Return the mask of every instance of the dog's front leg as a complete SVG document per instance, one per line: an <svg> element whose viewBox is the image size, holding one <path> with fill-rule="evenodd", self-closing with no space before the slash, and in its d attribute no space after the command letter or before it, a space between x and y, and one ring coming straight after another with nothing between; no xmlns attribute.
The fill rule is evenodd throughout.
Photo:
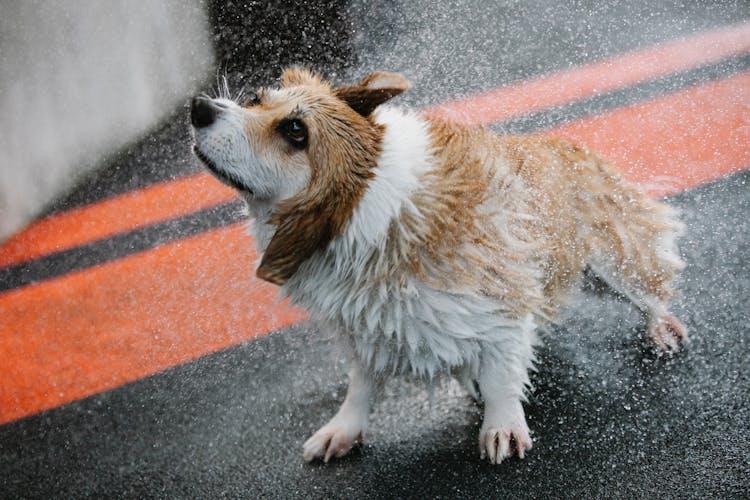
<svg viewBox="0 0 750 500"><path fill-rule="evenodd" d="M529 382L528 371L533 365L533 347L535 339L533 329L523 328L516 330L501 343L483 347L478 384L484 404L484 416L479 438L479 445L481 458L487 457L492 464L498 464L504 459L514 454L524 459L525 452L533 447L522 404L525 389Z"/></svg>
<svg viewBox="0 0 750 500"><path fill-rule="evenodd" d="M303 456L306 461L310 461L316 458L322 458L327 463L331 457L341 457L347 454L357 442L361 440L368 423L372 397L376 387L376 381L374 376L368 373L359 360L354 357L349 375L350 381L345 400L336 415L324 426L305 442L303 449Z"/></svg>

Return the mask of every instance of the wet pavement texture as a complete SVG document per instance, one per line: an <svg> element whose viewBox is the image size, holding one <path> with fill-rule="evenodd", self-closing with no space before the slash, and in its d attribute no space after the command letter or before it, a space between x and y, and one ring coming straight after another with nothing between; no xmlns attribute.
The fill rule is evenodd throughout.
<svg viewBox="0 0 750 500"><path fill-rule="evenodd" d="M304 440L337 411L346 389L346 363L328 334L305 322L115 389L0 427L0 497L325 498L501 498L682 497L747 498L750 494L750 308L747 297L750 293L750 172L746 171L671 198L669 202L681 209L688 228L679 245L687 264L674 310L691 331L691 346L674 357L657 357L641 344L642 322L635 308L611 295L582 291L556 327L545 335L529 403L525 407L535 446L523 461L513 458L496 467L480 461L477 444L481 411L452 380L445 379L431 389L402 379L390 380L374 409L367 443L350 457L328 464L304 464L300 453ZM233 88L271 83L284 64L301 63L321 69L338 81L352 81L376 69L403 71L415 86L400 102L414 106L423 106L750 17L747 2L699 3L645 2L641 4L578 2L561 5L537 1L500 3L458 2L434 6L428 2L355 2L333 1L266 6L263 2L216 2L209 5L219 60ZM115 155L47 210L51 213L199 170L198 162L191 157L186 108L178 110L136 144ZM499 130L530 131L702 80L747 69L747 58L738 58L715 68L704 68L645 86L497 126ZM196 217L196 225L151 229L146 243L120 242L116 246L137 249L236 220L236 210ZM72 264L64 260L42 264L39 273L67 272ZM103 248L99 260L118 258L117 248Z"/></svg>

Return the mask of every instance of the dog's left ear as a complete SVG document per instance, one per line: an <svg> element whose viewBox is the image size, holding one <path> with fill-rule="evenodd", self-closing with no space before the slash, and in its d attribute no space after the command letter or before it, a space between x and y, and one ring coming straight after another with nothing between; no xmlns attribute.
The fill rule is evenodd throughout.
<svg viewBox="0 0 750 500"><path fill-rule="evenodd" d="M277 228L266 249L256 274L259 278L277 285L281 286L296 272L300 265L316 251L325 247L337 231L330 214L331 208L326 206L318 200L307 200L301 197L291 201L272 217L273 222L277 224Z"/></svg>
<svg viewBox="0 0 750 500"><path fill-rule="evenodd" d="M400 74L387 72L376 72L367 76L357 85L335 89L334 92L336 96L344 101L359 114L366 117L372 113L376 107L407 90L410 86L409 82Z"/></svg>

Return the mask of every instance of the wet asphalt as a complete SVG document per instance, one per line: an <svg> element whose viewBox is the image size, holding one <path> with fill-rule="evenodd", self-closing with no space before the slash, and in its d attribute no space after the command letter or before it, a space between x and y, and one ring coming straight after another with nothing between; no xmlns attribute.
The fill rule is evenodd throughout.
<svg viewBox="0 0 750 500"><path fill-rule="evenodd" d="M603 497L750 498L750 263L750 172L746 171L669 199L681 210L688 229L679 247L687 263L674 309L693 334L689 349L672 358L658 358L640 343L641 319L632 306L610 295L583 291L544 340L530 402L525 407L536 444L525 460L511 459L496 468L479 461L476 441L482 412L447 378L431 390L405 380L390 380L374 410L367 444L350 457L329 465L303 463L300 448L306 438L336 412L346 388L346 363L327 334L303 323L100 394L0 427L0 497L285 498L599 498ZM210 3L217 57L233 88L271 83L285 63L310 64L340 81L351 81L377 68L404 72L415 86L401 103L423 106L686 34L750 18L750 6L745 2L679 4L675 2L612 3L570 2L564 6L542 2L452 2L437 7L428 2L356 2L332 1L267 6L262 2ZM140 141L104 161L100 168L46 210L51 213L199 170L190 153L186 109L181 107ZM716 67L678 75L648 86L526 118L523 123L498 124L499 130L530 131L687 85L748 68L748 60L740 58ZM236 220L237 210L227 210L187 223L135 232L108 248L69 257L83 267ZM65 260L38 265L40 276L65 273L72 264Z"/></svg>

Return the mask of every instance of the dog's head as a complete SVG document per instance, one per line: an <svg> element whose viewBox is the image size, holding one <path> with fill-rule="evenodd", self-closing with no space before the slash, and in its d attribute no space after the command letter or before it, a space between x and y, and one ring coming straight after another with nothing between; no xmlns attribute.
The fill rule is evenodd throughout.
<svg viewBox="0 0 750 500"><path fill-rule="evenodd" d="M249 203L262 202L271 205L273 212L268 222L277 227L265 251L257 273L260 278L281 285L295 272L301 263L343 231L373 172L379 153L383 129L369 117L376 107L407 89L410 85L401 75L382 72L372 73L355 86L335 88L308 70L294 67L283 72L279 89L261 89L241 105L225 98L196 97L192 102L191 117L195 139L194 153L218 179L238 190Z"/></svg>

